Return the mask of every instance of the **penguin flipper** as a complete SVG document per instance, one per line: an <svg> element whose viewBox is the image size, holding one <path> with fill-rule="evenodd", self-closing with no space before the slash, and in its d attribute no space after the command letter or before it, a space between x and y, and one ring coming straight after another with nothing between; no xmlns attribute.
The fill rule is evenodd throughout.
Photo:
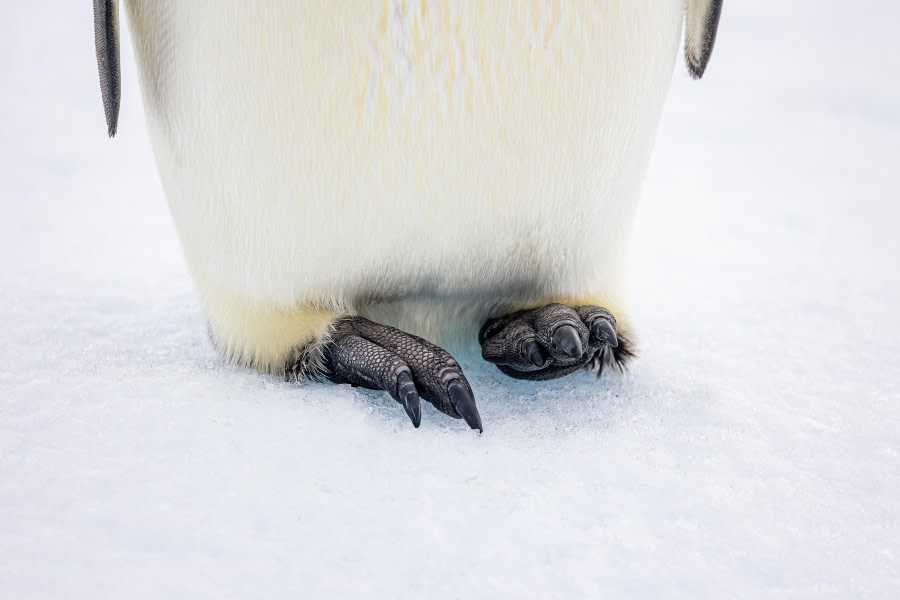
<svg viewBox="0 0 900 600"><path fill-rule="evenodd" d="M602 307L590 305L574 307L554 303L535 309L519 311L506 316L490 320L483 326L479 336L483 358L496 365L504 373L517 379L546 380L562 377L584 368L597 367L599 378L605 366L612 366L622 370L627 360L633 356L629 339L616 330L616 320L610 311Z"/></svg>
<svg viewBox="0 0 900 600"><path fill-rule="evenodd" d="M722 6L724 0L687 0L686 6L685 29L685 58L689 72L693 78L698 79L703 75L712 52L716 37Z"/></svg>
<svg viewBox="0 0 900 600"><path fill-rule="evenodd" d="M109 137L114 137L116 133L120 102L120 64L118 0L93 0L95 37L95 46L103 104Z"/></svg>
<svg viewBox="0 0 900 600"><path fill-rule="evenodd" d="M331 339L323 351L328 379L335 383L344 383L386 391L403 406L415 427L419 427L421 418L419 394L442 412L454 418L462 418L473 429L484 431L471 388L457 361L441 348L423 339L393 328L373 322L361 317L346 317L334 323Z"/></svg>

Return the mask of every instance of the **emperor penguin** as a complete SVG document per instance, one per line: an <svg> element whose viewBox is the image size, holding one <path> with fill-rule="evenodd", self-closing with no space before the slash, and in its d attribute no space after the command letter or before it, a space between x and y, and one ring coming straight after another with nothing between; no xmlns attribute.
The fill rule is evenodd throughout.
<svg viewBox="0 0 900 600"><path fill-rule="evenodd" d="M192 277L205 310L211 341L226 360L293 378L308 377L387 391L419 427L422 399L479 431L484 430L470 383L450 353L476 349L508 377L547 381L586 368L623 367L635 351L626 295L627 250L632 220L683 32L687 69L694 78L702 76L714 45L723 0L467 0L249 1L125 0L147 121L157 166ZM118 0L94 0L95 40L108 135L115 136L120 102Z"/></svg>

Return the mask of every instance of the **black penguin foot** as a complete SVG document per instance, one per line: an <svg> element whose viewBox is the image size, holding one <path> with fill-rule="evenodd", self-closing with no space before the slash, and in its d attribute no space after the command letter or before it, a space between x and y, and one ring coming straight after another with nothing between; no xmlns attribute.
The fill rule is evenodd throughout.
<svg viewBox="0 0 900 600"><path fill-rule="evenodd" d="M602 307L589 305L574 307L558 304L550 304L539 308L521 311L488 321L482 328L479 337L484 359L497 365L502 372L514 378L533 380L546 380L562 377L583 368L594 366L598 367L598 377L605 365L621 369L632 354L629 341L616 329L616 321L610 311Z"/></svg>
<svg viewBox="0 0 900 600"><path fill-rule="evenodd" d="M343 383L386 391L402 405L415 427L419 427L421 420L420 397L432 403L437 409L454 418L462 418L473 429L484 430L471 388L457 361L443 349L425 340L394 328L378 324L361 317L347 317L336 321L330 341L323 350L324 364L328 371L326 377L334 383Z"/></svg>

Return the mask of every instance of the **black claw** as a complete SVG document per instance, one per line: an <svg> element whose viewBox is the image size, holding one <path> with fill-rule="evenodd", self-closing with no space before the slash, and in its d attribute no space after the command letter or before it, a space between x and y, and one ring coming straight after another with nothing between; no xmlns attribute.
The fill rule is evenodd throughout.
<svg viewBox="0 0 900 600"><path fill-rule="evenodd" d="M449 384L447 388L451 403L455 409L472 429L476 429L483 434L483 429L480 415L476 406L473 394L459 379L454 379Z"/></svg>
<svg viewBox="0 0 900 600"><path fill-rule="evenodd" d="M545 360L535 339L530 339L524 343L524 352L525 354L533 365L539 368L543 367L545 363Z"/></svg>
<svg viewBox="0 0 900 600"><path fill-rule="evenodd" d="M421 410L420 399L418 395L415 391L413 391L404 397L404 408L411 421L415 428L419 428L421 423Z"/></svg>
<svg viewBox="0 0 900 600"><path fill-rule="evenodd" d="M553 344L572 358L576 358L581 357L584 353L583 345L575 328L570 325L562 325L555 330L552 336Z"/></svg>
<svg viewBox="0 0 900 600"><path fill-rule="evenodd" d="M604 319L598 319L594 324L592 328L592 333L597 340L614 348L618 346L618 339L615 331L611 324Z"/></svg>
<svg viewBox="0 0 900 600"><path fill-rule="evenodd" d="M401 401L406 412L415 428L419 428L421 421L421 404L420 399L411 376L408 372L402 372L397 377L397 394Z"/></svg>

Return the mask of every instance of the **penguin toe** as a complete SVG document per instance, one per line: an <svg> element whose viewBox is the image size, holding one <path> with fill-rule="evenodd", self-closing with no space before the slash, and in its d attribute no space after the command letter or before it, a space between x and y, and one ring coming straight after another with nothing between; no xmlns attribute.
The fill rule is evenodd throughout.
<svg viewBox="0 0 900 600"><path fill-rule="evenodd" d="M529 372L539 370L545 366L548 356L546 351L537 340L537 333L530 324L522 320L515 320L482 343L482 354L484 359L495 364L510 367L518 371Z"/></svg>
<svg viewBox="0 0 900 600"><path fill-rule="evenodd" d="M538 335L538 340L551 356L557 365L562 365L582 360L589 345L589 330L575 310L570 307L560 304L551 304L526 313L525 318L529 319Z"/></svg>
<svg viewBox="0 0 900 600"><path fill-rule="evenodd" d="M432 403L438 410L452 417L464 420L471 429L484 430L471 387L457 361L443 349L425 340L394 328L376 323L360 317L347 317L335 323L332 336L324 351L324 361L328 372L326 376L330 381L386 391L401 404L415 427L419 427L421 419L420 398Z"/></svg>
<svg viewBox="0 0 900 600"><path fill-rule="evenodd" d="M590 305L576 307L576 311L580 318L590 330L590 341L591 345L599 347L608 346L614 348L618 347L619 344L615 318L609 310L602 307Z"/></svg>

